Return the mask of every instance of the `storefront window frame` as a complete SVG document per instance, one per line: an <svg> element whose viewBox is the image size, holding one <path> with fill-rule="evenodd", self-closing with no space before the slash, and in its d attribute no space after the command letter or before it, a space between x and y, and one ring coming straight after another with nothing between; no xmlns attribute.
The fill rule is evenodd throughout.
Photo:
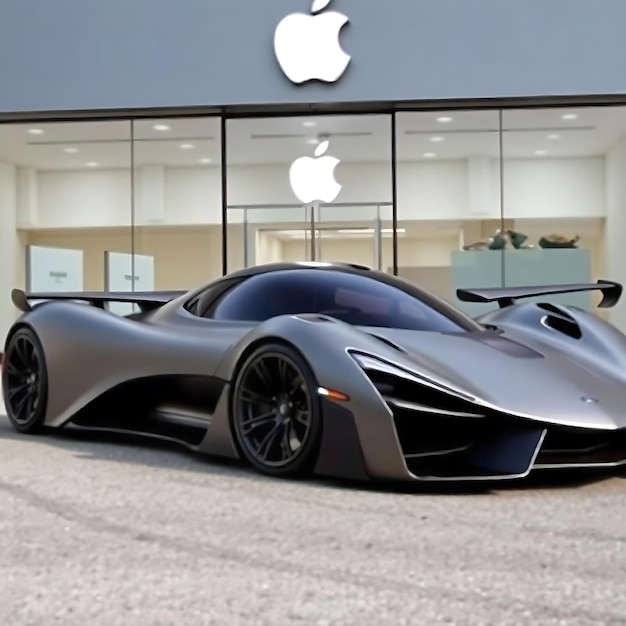
<svg viewBox="0 0 626 626"><path fill-rule="evenodd" d="M137 120L162 119L183 119L197 117L220 118L220 137L221 233L221 275L229 273L228 262L228 141L227 122L231 120L257 117L298 117L334 115L388 115L390 120L391 144L390 162L391 166L393 275L398 274L398 237L397 114L405 112L421 112L444 113L452 111L487 110L497 112L499 119L499 185L500 221L503 226L505 219L504 181L503 116L507 110L554 109L608 107L626 107L626 98L620 94L608 94L603 96L512 98L495 99L488 102L462 99L451 101L418 101L398 103L338 103L334 105L324 105L323 111L312 105L287 105L275 106L265 105L238 107L192 107L161 108L142 111L126 110L35 112L0 112L0 125L59 122L77 122L117 121L130 123L131 132L131 168L134 172L135 132L134 125ZM131 251L135 249L135 173L131 177ZM501 262L502 285L506 285L506 266Z"/></svg>

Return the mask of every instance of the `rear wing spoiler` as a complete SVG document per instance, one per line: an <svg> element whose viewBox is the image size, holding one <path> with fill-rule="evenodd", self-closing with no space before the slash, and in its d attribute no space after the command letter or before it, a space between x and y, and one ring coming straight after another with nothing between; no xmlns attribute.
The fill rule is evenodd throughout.
<svg viewBox="0 0 626 626"><path fill-rule="evenodd" d="M492 288L458 289L456 293L459 300L466 302L486 303L497 302L500 308L513 305L515 300L533 297L599 290L604 297L597 307L606 308L614 307L619 301L623 290L622 284L613 281L599 280L595 283L570 284Z"/></svg>
<svg viewBox="0 0 626 626"><path fill-rule="evenodd" d="M11 293L11 299L13 303L20 311L25 312L32 310L31 302L42 300L70 300L86 302L100 308L105 308L105 304L114 302L137 304L143 312L158 308L170 301L186 293L185 291L160 291L138 292L94 292L90 291L76 292L44 292L28 293L19 289L13 289Z"/></svg>

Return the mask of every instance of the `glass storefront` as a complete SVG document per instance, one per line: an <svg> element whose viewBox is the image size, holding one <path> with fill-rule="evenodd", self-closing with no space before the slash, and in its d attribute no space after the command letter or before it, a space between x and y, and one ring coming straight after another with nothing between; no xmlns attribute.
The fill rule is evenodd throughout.
<svg viewBox="0 0 626 626"><path fill-rule="evenodd" d="M626 150L623 138L626 127L626 107L607 107L433 111L399 111L387 114L325 115L253 118L182 117L152 119L0 125L0 246L4 270L0 286L5 295L14 287L59 289L187 289L239 268L270 262L303 260L351 262L398 274L477 314L486 305L459 304L454 295L458 287L595 281L600 278L624 280L622 240L626 234ZM0 300L0 333L16 315L7 295ZM597 312L595 295L562 296L565 301ZM621 325L619 306L610 318Z"/></svg>
<svg viewBox="0 0 626 626"><path fill-rule="evenodd" d="M386 269L391 259L392 207L392 166L391 115L328 116L237 119L228 121L226 132L227 142L228 218L227 237L229 270L266 262L303 260L348 262Z"/></svg>

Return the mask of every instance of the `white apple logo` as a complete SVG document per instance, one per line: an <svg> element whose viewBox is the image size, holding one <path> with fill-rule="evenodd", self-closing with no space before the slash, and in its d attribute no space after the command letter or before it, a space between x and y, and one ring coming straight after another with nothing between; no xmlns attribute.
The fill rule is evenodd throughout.
<svg viewBox="0 0 626 626"><path fill-rule="evenodd" d="M276 29L274 39L275 54L281 68L290 81L299 84L312 80L318 80L329 83L336 82L344 73L351 59L340 47L339 36L342 27L349 21L347 16L335 11L321 13L329 4L331 0L313 0L311 15L300 13L291 14L282 19Z"/></svg>
<svg viewBox="0 0 626 626"><path fill-rule="evenodd" d="M290 167L290 183L295 196L304 204L316 202L332 203L336 198L343 187L335 180L334 173L336 166L340 163L339 159L329 156L322 156L328 149L329 141L322 141L315 150L315 158L307 157L302 157L295 160Z"/></svg>

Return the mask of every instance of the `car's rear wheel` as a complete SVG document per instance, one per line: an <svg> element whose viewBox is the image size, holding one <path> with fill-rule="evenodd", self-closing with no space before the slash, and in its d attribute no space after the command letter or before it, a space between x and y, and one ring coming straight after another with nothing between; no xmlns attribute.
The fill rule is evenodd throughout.
<svg viewBox="0 0 626 626"><path fill-rule="evenodd" d="M20 432L33 434L41 430L45 417L47 398L47 387L48 383L47 370L42 347L35 333L29 327L22 327L12 334L6 346L2 371L2 382L4 403L8 417L13 427Z"/></svg>
<svg viewBox="0 0 626 626"><path fill-rule="evenodd" d="M239 447L246 460L258 470L274 476L291 477L310 471L317 457L322 425L321 407L314 377L308 365L296 351L285 345L277 344L259 346L245 361L238 372L233 389L232 414L233 429Z"/></svg>

